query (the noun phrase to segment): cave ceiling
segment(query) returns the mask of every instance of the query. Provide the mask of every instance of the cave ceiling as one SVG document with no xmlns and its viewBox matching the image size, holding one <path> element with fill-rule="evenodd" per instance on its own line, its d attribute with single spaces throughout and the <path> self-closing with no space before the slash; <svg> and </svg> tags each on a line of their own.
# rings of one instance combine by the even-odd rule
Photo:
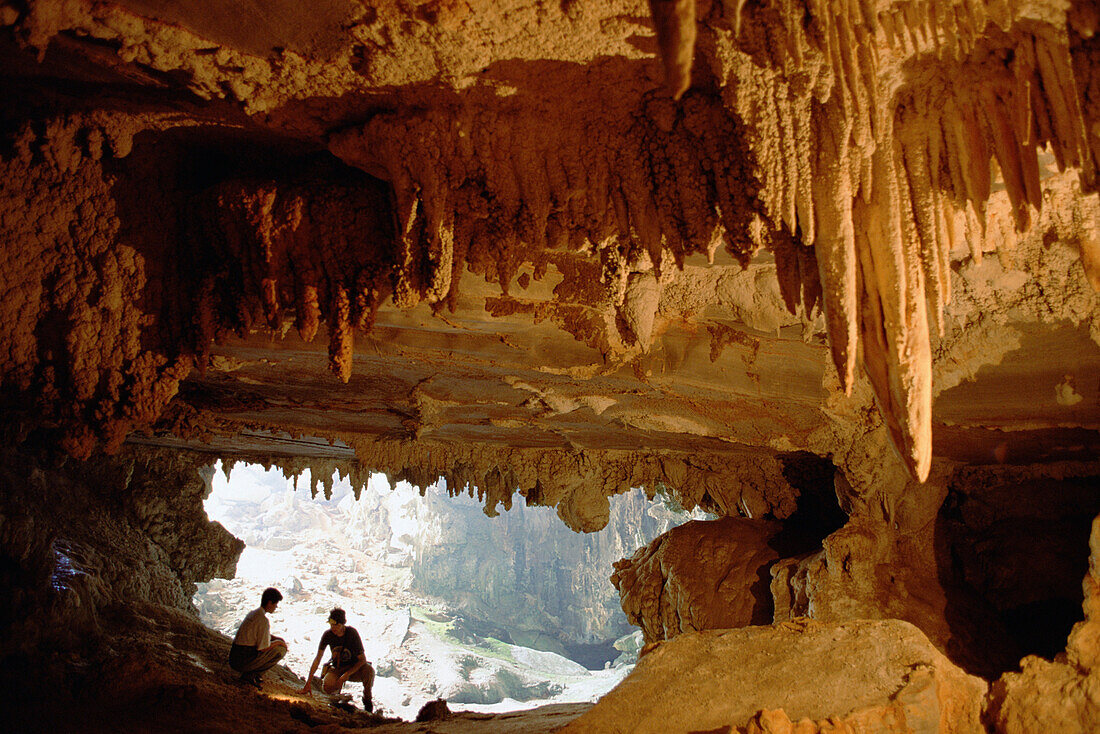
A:
<svg viewBox="0 0 1100 734">
<path fill-rule="evenodd" d="M 638 2 L 208 2 L 42 0 L 0 3 L 3 145 L 0 376 L 3 400 L 23 436 L 47 435 L 78 458 L 129 442 L 186 447 L 243 459 L 352 463 L 425 483 L 442 474 L 505 503 L 515 487 L 534 501 L 558 504 L 591 486 L 602 494 L 660 481 L 725 514 L 790 515 L 791 490 L 778 479 L 803 451 L 827 457 L 854 475 L 860 463 L 895 463 L 922 480 L 937 461 L 982 465 L 1095 460 L 1100 442 L 1100 211 L 1095 190 L 1100 150 L 1100 17 L 1093 4 L 1005 0 Z M 591 529 L 607 514 L 577 500 L 558 512 L 573 526 Z M 757 488 L 748 495 L 723 488 L 739 481 Z"/>
</svg>

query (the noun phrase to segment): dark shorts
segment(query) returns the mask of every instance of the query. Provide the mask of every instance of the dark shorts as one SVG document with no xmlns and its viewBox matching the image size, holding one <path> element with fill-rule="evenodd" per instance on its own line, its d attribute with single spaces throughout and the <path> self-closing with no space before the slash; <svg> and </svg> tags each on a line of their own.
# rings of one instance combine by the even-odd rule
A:
<svg viewBox="0 0 1100 734">
<path fill-rule="evenodd" d="M 369 663 L 365 663 L 354 675 L 349 678 L 349 682 L 355 681 L 364 683 L 368 691 L 371 687 L 375 677 L 375 672 L 373 666 Z M 333 672 L 340 677 L 349 670 L 352 666 L 351 664 L 338 668 L 334 668 L 329 661 L 323 667 L 321 673 L 322 681 L 328 673 Z"/>
<path fill-rule="evenodd" d="M 266 671 L 278 663 L 285 655 L 287 651 L 285 645 L 274 645 L 261 652 L 251 646 L 244 646 L 233 644 L 229 656 L 229 664 L 232 669 L 244 673 L 256 673 Z"/>
</svg>

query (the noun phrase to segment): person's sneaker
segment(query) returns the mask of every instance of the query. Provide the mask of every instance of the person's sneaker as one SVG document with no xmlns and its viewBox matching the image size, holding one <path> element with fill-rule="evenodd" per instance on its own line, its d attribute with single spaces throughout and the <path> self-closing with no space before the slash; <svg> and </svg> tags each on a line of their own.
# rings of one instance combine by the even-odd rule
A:
<svg viewBox="0 0 1100 734">
<path fill-rule="evenodd" d="M 365 691 L 363 695 L 363 705 L 365 712 L 370 713 L 373 711 L 372 697 L 371 692 Z"/>
<path fill-rule="evenodd" d="M 242 683 L 252 686 L 258 689 L 262 688 L 260 676 L 255 674 L 243 674 L 240 679 Z"/>
</svg>

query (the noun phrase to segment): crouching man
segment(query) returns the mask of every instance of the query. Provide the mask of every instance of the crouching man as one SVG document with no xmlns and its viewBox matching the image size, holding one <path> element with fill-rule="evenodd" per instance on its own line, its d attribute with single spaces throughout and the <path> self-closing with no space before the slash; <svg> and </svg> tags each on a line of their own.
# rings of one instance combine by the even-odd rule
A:
<svg viewBox="0 0 1100 734">
<path fill-rule="evenodd" d="M 239 627 L 230 650 L 229 659 L 230 667 L 241 673 L 241 680 L 258 688 L 261 688 L 261 677 L 264 672 L 278 663 L 287 653 L 287 645 L 283 639 L 270 635 L 270 623 L 266 615 L 274 612 L 283 597 L 277 589 L 269 587 L 262 592 L 260 607 L 250 612 Z"/>
<path fill-rule="evenodd" d="M 301 693 L 311 695 L 312 679 L 323 657 L 326 647 L 331 648 L 332 656 L 322 669 L 321 678 L 322 690 L 327 694 L 339 693 L 344 683 L 352 680 L 364 683 L 363 700 L 364 709 L 368 712 L 373 711 L 372 696 L 372 688 L 375 676 L 375 672 L 371 664 L 366 660 L 363 643 L 359 634 L 355 628 L 346 625 L 346 615 L 343 609 L 333 608 L 327 621 L 330 627 L 322 636 L 318 647 L 318 651 L 312 663 Z"/>
</svg>

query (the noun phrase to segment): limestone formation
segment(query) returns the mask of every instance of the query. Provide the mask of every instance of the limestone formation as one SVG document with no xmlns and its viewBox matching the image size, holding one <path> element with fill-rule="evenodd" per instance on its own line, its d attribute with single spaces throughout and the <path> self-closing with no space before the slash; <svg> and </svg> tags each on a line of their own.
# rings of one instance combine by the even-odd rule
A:
<svg viewBox="0 0 1100 734">
<path fill-rule="evenodd" d="M 796 731 L 819 731 L 815 722 L 829 721 L 825 731 L 913 731 L 982 732 L 980 700 L 987 683 L 962 671 L 940 654 L 916 628 L 899 621 L 826 624 L 802 620 L 773 627 L 751 627 L 732 631 L 688 633 L 661 644 L 642 658 L 632 674 L 588 712 L 562 730 L 564 734 L 579 732 L 670 732 L 709 731 L 737 726 L 736 731 L 791 731 L 774 727 L 785 720 L 798 722 Z M 775 722 L 770 729 L 760 725 L 764 719 Z"/>
<path fill-rule="evenodd" d="M 629 620 L 642 628 L 647 643 L 668 639 L 684 632 L 713 629 L 724 629 L 772 622 L 771 596 L 766 581 L 770 566 L 779 554 L 767 544 L 780 529 L 776 523 L 728 517 L 712 521 L 692 521 L 669 531 L 636 552 L 632 558 L 617 562 L 611 580 L 619 592 Z"/>
<path fill-rule="evenodd" d="M 693 252 L 712 258 L 721 246 L 744 265 L 763 246 L 772 252 L 784 301 L 809 317 L 820 304 L 842 390 L 852 391 L 858 354 L 903 461 L 920 480 L 929 473 L 932 445 L 933 346 L 925 302 L 940 333 L 952 294 L 952 262 L 983 256 L 993 197 L 1004 190 L 1014 227 L 1025 231 L 1042 210 L 1047 162 L 1080 176 L 1079 200 L 1094 188 L 1098 139 L 1091 125 L 1095 12 L 1055 10 L 1027 2 L 713 5 L 697 17 L 695 3 L 650 3 L 673 101 L 652 88 L 649 63 L 609 12 L 562 6 L 528 19 L 501 15 L 499 8 L 435 8 L 407 21 L 400 8 L 343 9 L 308 20 L 289 46 L 276 22 L 224 27 L 198 11 L 43 0 L 4 15 L 12 43 L 40 54 L 60 53 L 56 75 L 80 77 L 70 61 L 92 53 L 92 40 L 119 50 L 91 54 L 98 65 L 135 89 L 169 87 L 184 106 L 133 105 L 134 89 L 120 91 L 127 103 L 92 110 L 54 91 L 41 124 L 19 126 L 5 179 L 10 206 L 28 213 L 61 201 L 53 217 L 28 230 L 35 217 L 9 216 L 3 226 L 10 237 L 27 243 L 5 274 L 12 321 L 23 325 L 8 341 L 2 381 L 11 389 L 48 389 L 77 406 L 58 414 L 70 452 L 85 457 L 97 444 L 115 449 L 130 429 L 155 422 L 194 363 L 208 367 L 211 339 L 266 328 L 282 334 L 286 317 L 309 342 L 324 323 L 332 369 L 342 381 L 352 380 L 356 330 L 370 329 L 382 304 L 458 309 L 466 271 L 500 288 L 502 296 L 485 302 L 491 313 L 549 320 L 617 365 L 653 349 L 654 296 L 675 281 Z M 234 115 L 200 110 L 196 99 L 223 99 L 274 134 L 320 142 L 343 160 L 385 180 L 393 201 L 373 182 L 302 165 L 295 176 L 230 176 L 213 165 L 150 185 L 149 176 L 179 165 L 146 153 L 128 164 L 136 135 L 186 141 L 182 129 L 199 128 L 225 140 L 244 124 Z M 1071 227 L 1090 273 L 1097 221 L 1094 211 Z M 553 272 L 563 277 L 549 303 L 515 295 Z M 370 121 L 353 125 L 356 90 L 365 89 Z M 530 35 L 510 33 L 510 23 L 529 23 Z M 185 240 L 192 248 L 179 260 L 170 253 Z M 310 103 L 321 96 L 343 101 L 327 107 Z M 91 333 L 101 334 L 96 351 L 85 351 Z"/>
<path fill-rule="evenodd" d="M 72 634 L 43 680 L 87 681 L 91 646 L 113 647 L 110 611 L 130 602 L 182 610 L 194 580 L 231 572 L 236 543 L 202 521 L 198 469 L 216 459 L 280 466 L 288 477 L 311 471 L 314 492 L 330 493 L 334 470 L 360 489 L 373 472 L 478 498 L 491 517 L 509 509 L 517 493 L 583 532 L 609 523 L 609 498 L 639 486 L 744 531 L 662 541 L 617 572 L 627 605 L 653 641 L 702 628 L 768 621 L 741 607 L 759 602 L 779 625 L 805 615 L 833 626 L 860 620 L 906 620 L 963 669 L 993 680 L 1027 661 L 996 686 L 994 722 L 1012 729 L 1064 714 L 1027 703 L 1034 690 L 1063 690 L 1071 712 L 1088 709 L 1087 626 L 1054 662 L 1073 623 L 1100 467 L 1100 14 L 1093 3 L 1032 0 L 457 0 L 212 3 L 207 0 L 0 0 L 0 404 L 5 461 L 0 516 L 0 579 L 14 619 L 54 619 L 56 629 L 98 630 L 78 655 Z M 808 712 L 771 698 L 713 725 L 752 728 L 902 726 L 901 682 L 877 698 Z M 35 629 L 0 625 L 0 649 L 15 650 Z M 759 572 L 769 588 L 735 594 Z M 54 572 L 69 592 L 50 591 Z"/>
</svg>

